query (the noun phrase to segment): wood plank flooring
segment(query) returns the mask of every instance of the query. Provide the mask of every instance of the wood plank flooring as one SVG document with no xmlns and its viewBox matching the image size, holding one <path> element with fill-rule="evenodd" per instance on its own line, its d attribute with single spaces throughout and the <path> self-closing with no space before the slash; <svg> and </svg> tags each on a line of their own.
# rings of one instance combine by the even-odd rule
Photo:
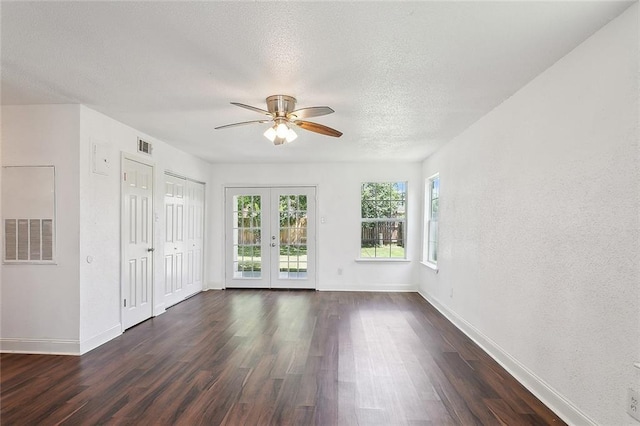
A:
<svg viewBox="0 0 640 426">
<path fill-rule="evenodd" d="M 416 293 L 370 293 L 246 290 L 227 290 L 204 292 L 169 309 L 167 313 L 136 326 L 119 337 L 81 357 L 8 354 L 0 355 L 0 422 L 4 425 L 83 425 L 106 424 L 177 425 L 560 425 L 564 423 Z"/>
</svg>

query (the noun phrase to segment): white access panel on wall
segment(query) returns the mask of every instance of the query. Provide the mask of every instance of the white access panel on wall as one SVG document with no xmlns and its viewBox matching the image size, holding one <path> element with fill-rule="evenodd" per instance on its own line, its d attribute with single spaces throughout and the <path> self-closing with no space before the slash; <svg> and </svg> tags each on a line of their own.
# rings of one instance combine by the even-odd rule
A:
<svg viewBox="0 0 640 426">
<path fill-rule="evenodd" d="M 5 263 L 54 263 L 55 257 L 55 172 L 54 166 L 4 166 L 2 170 L 2 211 L 4 231 L 4 254 L 3 259 Z"/>
</svg>

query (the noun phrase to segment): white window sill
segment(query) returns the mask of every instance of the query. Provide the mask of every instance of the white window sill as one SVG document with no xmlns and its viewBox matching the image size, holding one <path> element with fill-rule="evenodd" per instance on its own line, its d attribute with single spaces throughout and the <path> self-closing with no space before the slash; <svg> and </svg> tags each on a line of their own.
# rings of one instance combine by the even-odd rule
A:
<svg viewBox="0 0 640 426">
<path fill-rule="evenodd" d="M 356 258 L 355 261 L 361 263 L 375 263 L 380 262 L 401 263 L 408 263 L 412 261 L 408 259 L 398 258 Z"/>
<path fill-rule="evenodd" d="M 429 262 L 421 261 L 420 263 L 425 266 L 431 269 L 437 274 L 439 271 L 439 270 L 436 264 Z"/>
</svg>

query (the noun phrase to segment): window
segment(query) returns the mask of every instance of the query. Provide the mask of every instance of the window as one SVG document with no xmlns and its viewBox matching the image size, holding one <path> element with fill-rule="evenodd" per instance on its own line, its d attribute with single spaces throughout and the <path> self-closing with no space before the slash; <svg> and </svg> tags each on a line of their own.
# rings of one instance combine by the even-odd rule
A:
<svg viewBox="0 0 640 426">
<path fill-rule="evenodd" d="M 361 184 L 361 243 L 360 258 L 364 259 L 373 258 L 393 258 L 406 259 L 406 253 L 406 182 L 399 182 L 377 183 L 370 182 Z"/>
<path fill-rule="evenodd" d="M 427 214 L 427 219 L 425 229 L 425 246 L 423 254 L 426 258 L 425 261 L 430 264 L 437 265 L 438 255 L 438 247 L 439 235 L 438 231 L 439 211 L 439 175 L 437 174 L 427 179 L 426 184 L 425 199 L 427 203 L 425 207 L 425 211 Z"/>
</svg>

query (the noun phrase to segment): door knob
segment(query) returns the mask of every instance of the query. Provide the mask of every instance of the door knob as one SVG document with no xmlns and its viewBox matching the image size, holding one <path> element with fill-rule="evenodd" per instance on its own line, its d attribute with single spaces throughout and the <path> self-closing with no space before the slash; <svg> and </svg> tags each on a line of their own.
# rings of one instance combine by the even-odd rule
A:
<svg viewBox="0 0 640 426">
<path fill-rule="evenodd" d="M 271 242 L 271 247 L 275 247 L 276 245 L 276 244 L 274 241 L 272 244 Z"/>
</svg>

